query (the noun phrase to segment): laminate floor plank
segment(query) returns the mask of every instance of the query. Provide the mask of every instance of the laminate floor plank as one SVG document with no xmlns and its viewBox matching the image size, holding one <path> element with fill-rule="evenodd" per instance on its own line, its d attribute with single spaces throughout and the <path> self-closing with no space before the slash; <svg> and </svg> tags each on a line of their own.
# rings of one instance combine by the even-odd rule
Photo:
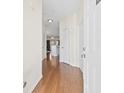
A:
<svg viewBox="0 0 124 93">
<path fill-rule="evenodd" d="M 83 93 L 83 74 L 79 68 L 73 67 L 67 64 L 60 62 L 59 64 L 58 60 L 54 59 L 51 61 L 45 60 L 44 59 L 43 66 L 43 79 L 41 80 L 40 81 L 32 93 Z M 53 65 L 52 61 L 53 63 L 57 65 Z"/>
</svg>

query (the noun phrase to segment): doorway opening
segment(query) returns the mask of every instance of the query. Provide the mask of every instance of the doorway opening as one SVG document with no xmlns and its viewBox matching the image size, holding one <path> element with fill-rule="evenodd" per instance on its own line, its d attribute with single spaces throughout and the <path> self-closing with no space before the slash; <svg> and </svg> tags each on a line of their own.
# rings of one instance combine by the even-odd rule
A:
<svg viewBox="0 0 124 93">
<path fill-rule="evenodd" d="M 47 60 L 51 60 L 55 58 L 59 60 L 59 53 L 60 41 L 58 36 L 54 37 L 56 36 L 47 36 L 46 45 L 46 49 L 47 49 L 46 53 L 47 57 Z"/>
</svg>

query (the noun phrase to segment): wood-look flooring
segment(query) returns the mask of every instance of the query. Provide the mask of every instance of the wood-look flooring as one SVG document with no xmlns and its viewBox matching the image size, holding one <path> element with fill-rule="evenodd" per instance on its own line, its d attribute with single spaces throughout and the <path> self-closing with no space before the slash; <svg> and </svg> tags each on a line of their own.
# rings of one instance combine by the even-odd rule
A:
<svg viewBox="0 0 124 93">
<path fill-rule="evenodd" d="M 63 63 L 59 63 L 57 59 L 55 58 L 54 57 L 51 61 L 49 60 L 44 60 L 43 65 L 43 78 L 36 87 L 32 93 L 83 93 L 83 75 L 79 68 L 76 68 L 69 65 Z"/>
</svg>

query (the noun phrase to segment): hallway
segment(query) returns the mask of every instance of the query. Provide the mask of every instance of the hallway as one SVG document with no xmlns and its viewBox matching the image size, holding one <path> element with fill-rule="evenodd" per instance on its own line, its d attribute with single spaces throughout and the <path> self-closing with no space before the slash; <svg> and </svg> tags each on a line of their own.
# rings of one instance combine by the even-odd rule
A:
<svg viewBox="0 0 124 93">
<path fill-rule="evenodd" d="M 59 63 L 57 59 L 58 58 L 53 58 L 53 60 L 51 61 L 44 60 L 43 65 L 43 78 L 36 87 L 33 92 L 34 93 L 83 93 L 83 76 L 81 70 L 78 68 L 73 67 L 64 63 Z M 52 63 L 54 64 L 51 64 Z"/>
</svg>

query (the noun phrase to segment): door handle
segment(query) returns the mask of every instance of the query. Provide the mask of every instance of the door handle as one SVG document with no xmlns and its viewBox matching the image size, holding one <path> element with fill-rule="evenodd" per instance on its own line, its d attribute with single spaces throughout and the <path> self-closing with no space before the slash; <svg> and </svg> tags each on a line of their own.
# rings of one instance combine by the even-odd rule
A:
<svg viewBox="0 0 124 93">
<path fill-rule="evenodd" d="M 84 53 L 83 58 L 86 58 L 86 54 L 85 55 Z"/>
<path fill-rule="evenodd" d="M 86 47 L 83 47 L 83 51 L 86 51 Z"/>
<path fill-rule="evenodd" d="M 86 54 L 82 54 L 81 57 L 82 58 L 86 58 Z"/>
</svg>

